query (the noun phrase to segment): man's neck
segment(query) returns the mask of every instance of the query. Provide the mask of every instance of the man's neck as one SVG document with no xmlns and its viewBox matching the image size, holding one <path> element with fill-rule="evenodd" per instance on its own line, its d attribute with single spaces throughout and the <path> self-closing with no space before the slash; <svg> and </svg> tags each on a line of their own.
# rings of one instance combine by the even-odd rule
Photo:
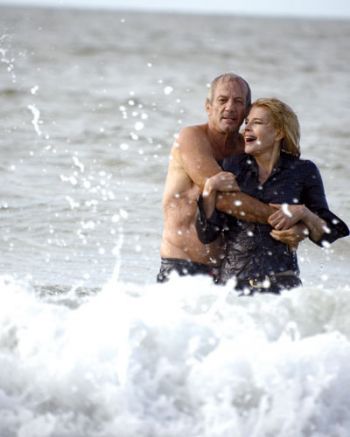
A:
<svg viewBox="0 0 350 437">
<path fill-rule="evenodd" d="M 208 136 L 214 155 L 217 160 L 221 160 L 229 156 L 236 154 L 242 153 L 244 150 L 244 141 L 242 136 L 237 132 L 226 134 L 218 132 L 213 131 L 208 128 Z"/>
</svg>

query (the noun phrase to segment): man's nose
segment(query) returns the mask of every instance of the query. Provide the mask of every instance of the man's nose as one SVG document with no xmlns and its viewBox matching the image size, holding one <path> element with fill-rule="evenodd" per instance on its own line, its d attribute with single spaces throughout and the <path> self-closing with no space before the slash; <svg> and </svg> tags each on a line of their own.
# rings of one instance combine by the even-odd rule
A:
<svg viewBox="0 0 350 437">
<path fill-rule="evenodd" d="M 235 110 L 235 103 L 233 99 L 228 99 L 226 103 L 225 108 L 227 111 L 231 111 Z"/>
</svg>

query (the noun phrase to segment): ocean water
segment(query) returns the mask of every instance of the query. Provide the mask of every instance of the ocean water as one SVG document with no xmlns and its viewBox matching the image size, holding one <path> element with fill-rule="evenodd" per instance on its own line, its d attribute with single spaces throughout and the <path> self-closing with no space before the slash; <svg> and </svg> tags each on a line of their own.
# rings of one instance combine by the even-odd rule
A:
<svg viewBox="0 0 350 437">
<path fill-rule="evenodd" d="M 171 144 L 180 127 L 205 121 L 204 102 L 208 83 L 221 72 L 234 71 L 244 76 L 251 84 L 254 98 L 274 95 L 288 102 L 298 113 L 302 129 L 302 157 L 314 160 L 321 170 L 331 210 L 350 223 L 350 197 L 348 192 L 350 119 L 350 23 L 343 21 L 128 13 L 124 12 L 10 8 L 0 7 L 0 149 L 0 249 L 0 437 L 167 437 L 174 436 L 247 437 L 350 437 L 349 394 L 350 321 L 349 239 L 340 240 L 326 250 L 307 242 L 301 243 L 299 258 L 304 287 L 281 296 L 236 297 L 228 287 L 215 287 L 204 278 L 175 278 L 163 287 L 154 282 L 159 265 L 159 247 L 162 227 L 161 198 Z"/>
</svg>

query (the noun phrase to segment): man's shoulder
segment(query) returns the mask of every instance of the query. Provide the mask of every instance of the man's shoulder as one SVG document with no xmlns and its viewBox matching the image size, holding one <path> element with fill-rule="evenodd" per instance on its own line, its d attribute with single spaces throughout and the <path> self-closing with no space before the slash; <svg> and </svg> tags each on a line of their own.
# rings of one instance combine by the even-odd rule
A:
<svg viewBox="0 0 350 437">
<path fill-rule="evenodd" d="M 208 135 L 207 130 L 207 124 L 201 124 L 184 127 L 182 128 L 176 137 L 174 144 L 174 149 L 176 149 L 181 155 L 185 154 L 186 155 L 193 156 L 193 154 L 204 154 L 208 156 L 212 155 L 212 149 Z"/>
<path fill-rule="evenodd" d="M 187 133 L 188 132 L 194 132 L 198 133 L 201 132 L 205 134 L 207 134 L 208 126 L 207 122 L 202 124 L 197 124 L 193 125 L 185 126 L 181 128 L 180 133 L 183 132 Z"/>
<path fill-rule="evenodd" d="M 208 125 L 206 124 L 199 124 L 197 125 L 193 125 L 184 127 L 181 129 L 176 137 L 177 141 L 181 144 L 185 144 L 189 142 L 198 141 L 209 141 L 208 134 Z"/>
</svg>

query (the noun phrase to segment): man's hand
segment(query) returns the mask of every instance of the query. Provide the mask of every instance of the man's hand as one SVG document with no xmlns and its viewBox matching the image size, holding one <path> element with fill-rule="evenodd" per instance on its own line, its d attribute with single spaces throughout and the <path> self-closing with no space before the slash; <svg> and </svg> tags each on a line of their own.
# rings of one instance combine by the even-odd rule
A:
<svg viewBox="0 0 350 437">
<path fill-rule="evenodd" d="M 203 196 L 208 196 L 211 192 L 216 191 L 229 192 L 236 191 L 234 192 L 241 191 L 236 181 L 235 175 L 230 172 L 226 172 L 222 171 L 211 177 L 207 179 L 204 188 L 203 192 Z"/>
<path fill-rule="evenodd" d="M 296 249 L 301 241 L 308 237 L 309 233 L 308 229 L 303 223 L 299 223 L 286 230 L 279 230 L 273 229 L 270 234 L 273 238 L 287 245 L 291 248 Z"/>
<path fill-rule="evenodd" d="M 276 230 L 285 230 L 290 228 L 298 222 L 303 220 L 305 216 L 305 205 L 271 204 L 269 205 L 276 208 L 276 212 L 269 216 L 268 223 Z"/>
</svg>

